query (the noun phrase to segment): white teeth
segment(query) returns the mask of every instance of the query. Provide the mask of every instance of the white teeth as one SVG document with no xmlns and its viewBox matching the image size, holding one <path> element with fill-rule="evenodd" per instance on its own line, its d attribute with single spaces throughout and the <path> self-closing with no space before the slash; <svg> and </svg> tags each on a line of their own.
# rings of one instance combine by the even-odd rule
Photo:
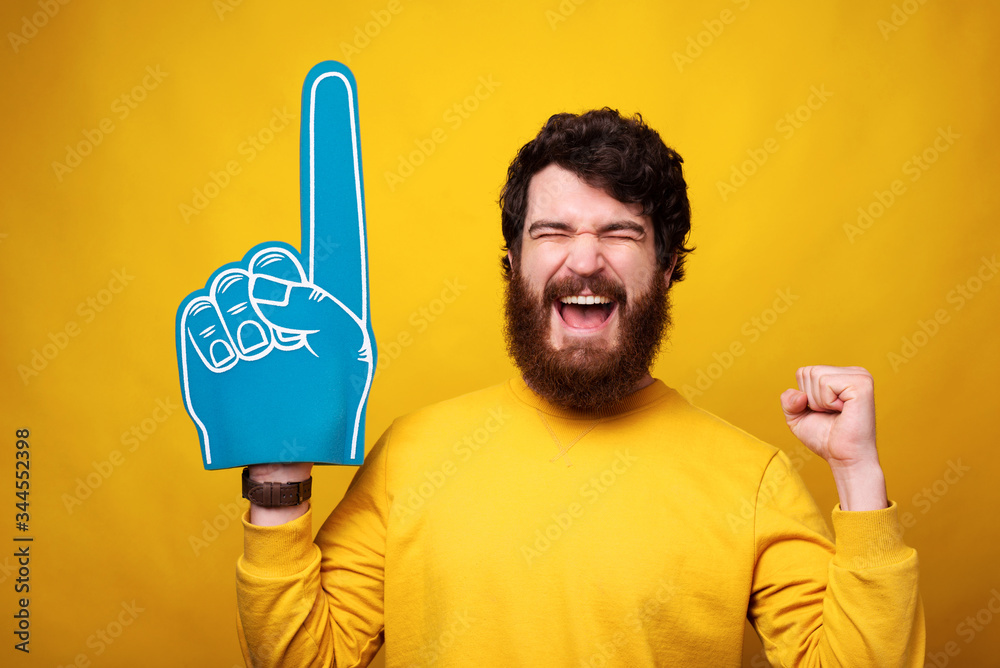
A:
<svg viewBox="0 0 1000 668">
<path fill-rule="evenodd" d="M 562 297 L 560 301 L 565 304 L 581 304 L 586 305 L 603 304 L 607 304 L 611 302 L 609 298 L 602 296 L 588 295 L 584 296 L 580 295 Z"/>
</svg>

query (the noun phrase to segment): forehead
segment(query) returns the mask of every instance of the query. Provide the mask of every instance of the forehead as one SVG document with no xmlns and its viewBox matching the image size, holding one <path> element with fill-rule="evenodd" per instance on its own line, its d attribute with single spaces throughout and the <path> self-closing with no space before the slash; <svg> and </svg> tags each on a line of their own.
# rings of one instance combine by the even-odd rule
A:
<svg viewBox="0 0 1000 668">
<path fill-rule="evenodd" d="M 639 204 L 620 202 L 601 189 L 590 186 L 574 173 L 555 164 L 551 164 L 534 175 L 529 185 L 525 232 L 532 222 L 540 220 L 556 221 L 580 228 L 600 225 L 615 220 L 630 220 L 641 224 L 648 230 L 652 228 L 648 216 L 641 216 L 642 208 Z"/>
</svg>

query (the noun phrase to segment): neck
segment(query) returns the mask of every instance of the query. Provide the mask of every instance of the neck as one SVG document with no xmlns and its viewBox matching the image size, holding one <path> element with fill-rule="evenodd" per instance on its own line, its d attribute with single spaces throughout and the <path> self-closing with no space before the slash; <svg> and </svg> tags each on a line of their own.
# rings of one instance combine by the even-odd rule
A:
<svg viewBox="0 0 1000 668">
<path fill-rule="evenodd" d="M 645 376 L 638 381 L 632 391 L 633 393 L 641 390 L 647 387 L 652 384 L 654 380 L 651 375 L 647 372 Z"/>
</svg>

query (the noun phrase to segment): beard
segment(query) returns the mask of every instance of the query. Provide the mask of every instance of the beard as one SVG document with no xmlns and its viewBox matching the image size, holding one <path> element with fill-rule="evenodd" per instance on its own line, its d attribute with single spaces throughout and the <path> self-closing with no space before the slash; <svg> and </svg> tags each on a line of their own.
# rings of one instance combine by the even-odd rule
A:
<svg viewBox="0 0 1000 668">
<path fill-rule="evenodd" d="M 649 371 L 670 324 L 668 294 L 662 273 L 655 272 L 651 285 L 629 303 L 623 286 L 606 277 L 574 278 L 548 283 L 541 298 L 534 293 L 514 265 L 512 277 L 507 281 L 505 293 L 505 336 L 508 352 L 520 370 L 528 386 L 551 403 L 562 408 L 590 411 L 614 404 L 632 393 L 638 383 Z M 550 342 L 551 312 L 553 301 L 565 296 L 579 294 L 587 288 L 594 294 L 608 296 L 616 302 L 618 323 L 617 341 L 574 341 L 556 350 Z"/>
</svg>

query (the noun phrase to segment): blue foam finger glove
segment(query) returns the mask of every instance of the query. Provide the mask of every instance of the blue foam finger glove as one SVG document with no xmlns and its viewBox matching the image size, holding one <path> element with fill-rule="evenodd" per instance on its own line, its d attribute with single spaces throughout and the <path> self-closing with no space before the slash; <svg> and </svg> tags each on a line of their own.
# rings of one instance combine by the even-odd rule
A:
<svg viewBox="0 0 1000 668">
<path fill-rule="evenodd" d="M 302 252 L 282 242 L 263 243 L 250 250 L 241 261 L 223 266 L 212 275 L 205 288 L 189 294 L 177 312 L 177 350 L 183 402 L 198 430 L 205 469 L 222 469 L 261 463 L 306 462 L 333 464 L 360 464 L 363 458 L 365 409 L 376 360 L 375 340 L 369 317 L 365 215 L 355 79 L 345 65 L 330 60 L 316 65 L 307 76 L 303 89 L 300 159 L 302 230 Z"/>
</svg>

